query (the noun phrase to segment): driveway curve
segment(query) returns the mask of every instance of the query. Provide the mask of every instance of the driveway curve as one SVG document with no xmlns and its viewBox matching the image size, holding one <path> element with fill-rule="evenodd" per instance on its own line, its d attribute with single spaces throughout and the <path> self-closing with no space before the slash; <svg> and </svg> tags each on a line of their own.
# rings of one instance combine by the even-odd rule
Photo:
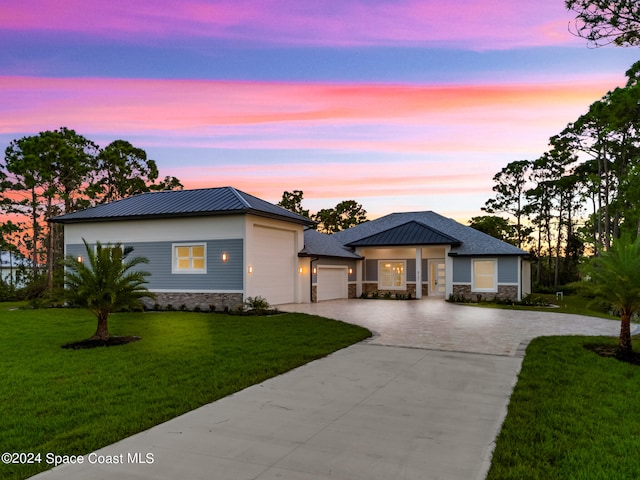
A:
<svg viewBox="0 0 640 480">
<path fill-rule="evenodd" d="M 508 401 L 522 363 L 523 346 L 534 337 L 545 335 L 618 335 L 619 322 L 571 315 L 477 308 L 432 299 L 418 301 L 351 300 L 280 306 L 282 310 L 310 313 L 361 325 L 375 332 L 374 337 L 229 396 L 84 456 L 87 462 L 62 465 L 35 477 L 40 480 L 118 480 L 126 477 L 141 480 L 173 480 L 177 478 L 232 480 L 483 480 L 489 468 L 494 441 L 507 411 Z M 123 460 L 111 463 L 91 461 L 102 458 Z"/>
<path fill-rule="evenodd" d="M 618 336 L 620 324 L 616 321 L 579 315 L 544 312 L 482 308 L 469 305 L 454 304 L 440 299 L 425 299 L 418 301 L 372 300 L 351 299 L 321 302 L 312 304 L 292 304 L 280 306 L 281 310 L 308 313 L 360 325 L 372 331 L 374 335 L 368 342 L 374 344 L 432 349 L 437 350 L 512 356 L 522 356 L 526 345 L 535 337 L 559 335 Z"/>
</svg>

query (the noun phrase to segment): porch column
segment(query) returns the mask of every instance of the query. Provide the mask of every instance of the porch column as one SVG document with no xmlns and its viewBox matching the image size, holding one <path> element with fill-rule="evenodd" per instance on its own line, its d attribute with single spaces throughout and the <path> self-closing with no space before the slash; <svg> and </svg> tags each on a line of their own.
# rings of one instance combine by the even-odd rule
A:
<svg viewBox="0 0 640 480">
<path fill-rule="evenodd" d="M 446 244 L 445 249 L 445 275 L 446 280 L 445 297 L 447 299 L 452 295 L 453 291 L 453 258 L 449 254 L 451 250 L 451 246 Z"/>
<path fill-rule="evenodd" d="M 416 247 L 416 270 L 415 274 L 416 282 L 416 299 L 422 299 L 422 273 L 421 269 L 422 263 L 422 247 Z"/>
<path fill-rule="evenodd" d="M 364 260 L 357 260 L 356 263 L 356 298 L 360 298 L 362 294 L 363 288 L 362 289 L 363 273 L 363 266 Z"/>
</svg>

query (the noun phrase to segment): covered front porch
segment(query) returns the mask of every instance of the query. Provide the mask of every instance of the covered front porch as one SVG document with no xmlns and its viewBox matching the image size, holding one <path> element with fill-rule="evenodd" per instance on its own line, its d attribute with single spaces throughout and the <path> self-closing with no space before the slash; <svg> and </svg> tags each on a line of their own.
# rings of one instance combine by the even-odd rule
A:
<svg viewBox="0 0 640 480">
<path fill-rule="evenodd" d="M 447 298 L 452 292 L 452 261 L 448 254 L 451 248 L 449 245 L 425 246 L 418 245 L 409 247 L 357 247 L 356 252 L 364 258 L 357 266 L 356 297 L 406 298 L 419 299 L 425 297 L 436 297 Z"/>
</svg>

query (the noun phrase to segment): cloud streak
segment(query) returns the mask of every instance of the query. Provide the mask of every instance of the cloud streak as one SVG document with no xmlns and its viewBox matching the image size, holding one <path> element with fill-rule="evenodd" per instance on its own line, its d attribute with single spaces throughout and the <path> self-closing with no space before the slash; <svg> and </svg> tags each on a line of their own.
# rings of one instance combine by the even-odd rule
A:
<svg viewBox="0 0 640 480">
<path fill-rule="evenodd" d="M 492 175 L 506 162 L 546 150 L 548 138 L 565 127 L 616 82 L 611 78 L 553 81 L 542 84 L 433 85 L 254 82 L 82 78 L 0 77 L 0 91 L 4 92 L 0 134 L 12 138 L 62 126 L 73 128 L 90 138 L 114 139 L 125 138 L 148 151 L 165 172 L 180 178 L 188 188 L 218 185 L 233 185 L 276 202 L 284 189 L 303 189 L 307 197 L 330 202 L 347 194 L 371 206 L 372 213 L 382 213 L 390 198 L 419 203 L 439 211 L 474 209 L 490 196 Z M 198 160 L 195 151 L 208 152 Z M 315 203 L 315 210 L 331 205 Z"/>
<path fill-rule="evenodd" d="M 67 0 L 63 3 L 46 0 L 23 0 L 0 5 L 0 29 L 19 31 L 59 32 L 95 36 L 112 39 L 137 39 L 141 42 L 171 38 L 210 38 L 251 43 L 309 46 L 436 46 L 465 47 L 476 50 L 572 44 L 575 40 L 565 32 L 571 16 L 558 0 L 542 0 L 535 2 L 514 2 L 510 0 L 485 0 L 481 1 L 399 0 L 376 1 L 362 0 L 328 0 L 321 2 L 310 0 L 271 0 L 238 2 L 234 0 L 156 0 L 93 2 L 82 0 Z"/>
<path fill-rule="evenodd" d="M 318 128 L 317 140 L 328 141 L 323 128 L 332 128 L 338 142 L 369 142 L 368 129 L 380 140 L 381 129 L 411 143 L 411 129 L 436 129 L 455 124 L 462 128 L 479 128 L 490 123 L 498 125 L 518 121 L 528 125 L 543 124 L 563 113 L 570 115 L 601 96 L 612 81 L 555 82 L 542 85 L 448 85 L 436 86 L 349 84 L 315 84 L 197 81 L 179 80 L 71 79 L 21 77 L 0 77 L 0 88 L 4 96 L 3 115 L 0 121 L 0 133 L 47 128 L 57 124 L 82 125 L 90 131 L 166 133 L 188 137 L 219 138 L 220 144 L 250 141 L 243 135 L 253 134 L 265 127 L 269 136 L 275 131 L 295 142 L 300 138 L 314 142 L 312 131 Z M 345 131 L 341 127 L 359 125 L 361 129 Z M 349 132 L 357 138 L 348 138 Z"/>
</svg>

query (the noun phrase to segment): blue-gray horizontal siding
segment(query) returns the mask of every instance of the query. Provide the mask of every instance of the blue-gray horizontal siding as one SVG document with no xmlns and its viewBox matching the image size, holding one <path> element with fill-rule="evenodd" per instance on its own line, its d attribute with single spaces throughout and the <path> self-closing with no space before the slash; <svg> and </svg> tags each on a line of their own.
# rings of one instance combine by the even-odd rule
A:
<svg viewBox="0 0 640 480">
<path fill-rule="evenodd" d="M 378 260 L 366 259 L 364 266 L 364 271 L 363 278 L 364 276 L 364 281 L 369 282 L 378 282 Z"/>
<path fill-rule="evenodd" d="M 512 256 L 504 257 L 498 257 L 498 283 L 507 283 L 518 284 L 518 263 L 521 258 Z M 453 283 L 472 283 L 471 274 L 471 267 L 472 257 L 453 257 Z"/>
<path fill-rule="evenodd" d="M 498 257 L 498 283 L 508 283 L 517 284 L 519 279 L 518 278 L 518 265 L 520 261 L 520 257 Z"/>
<path fill-rule="evenodd" d="M 471 283 L 471 258 L 467 257 L 453 257 L 453 266 L 452 279 L 453 283 Z"/>
<path fill-rule="evenodd" d="M 243 290 L 243 239 L 225 239 L 221 240 L 197 240 L 176 242 L 183 244 L 194 244 L 207 243 L 207 272 L 203 274 L 172 274 L 172 242 L 133 242 L 124 244 L 125 247 L 133 247 L 132 256 L 142 256 L 148 259 L 150 263 L 140 265 L 140 269 L 147 271 L 151 274 L 147 286 L 149 290 L 161 290 L 172 291 L 191 290 L 195 291 L 210 290 Z M 86 252 L 83 244 L 68 244 L 66 253 L 74 257 L 81 256 L 86 257 Z M 222 252 L 227 252 L 228 258 L 227 262 L 222 261 Z"/>
</svg>

